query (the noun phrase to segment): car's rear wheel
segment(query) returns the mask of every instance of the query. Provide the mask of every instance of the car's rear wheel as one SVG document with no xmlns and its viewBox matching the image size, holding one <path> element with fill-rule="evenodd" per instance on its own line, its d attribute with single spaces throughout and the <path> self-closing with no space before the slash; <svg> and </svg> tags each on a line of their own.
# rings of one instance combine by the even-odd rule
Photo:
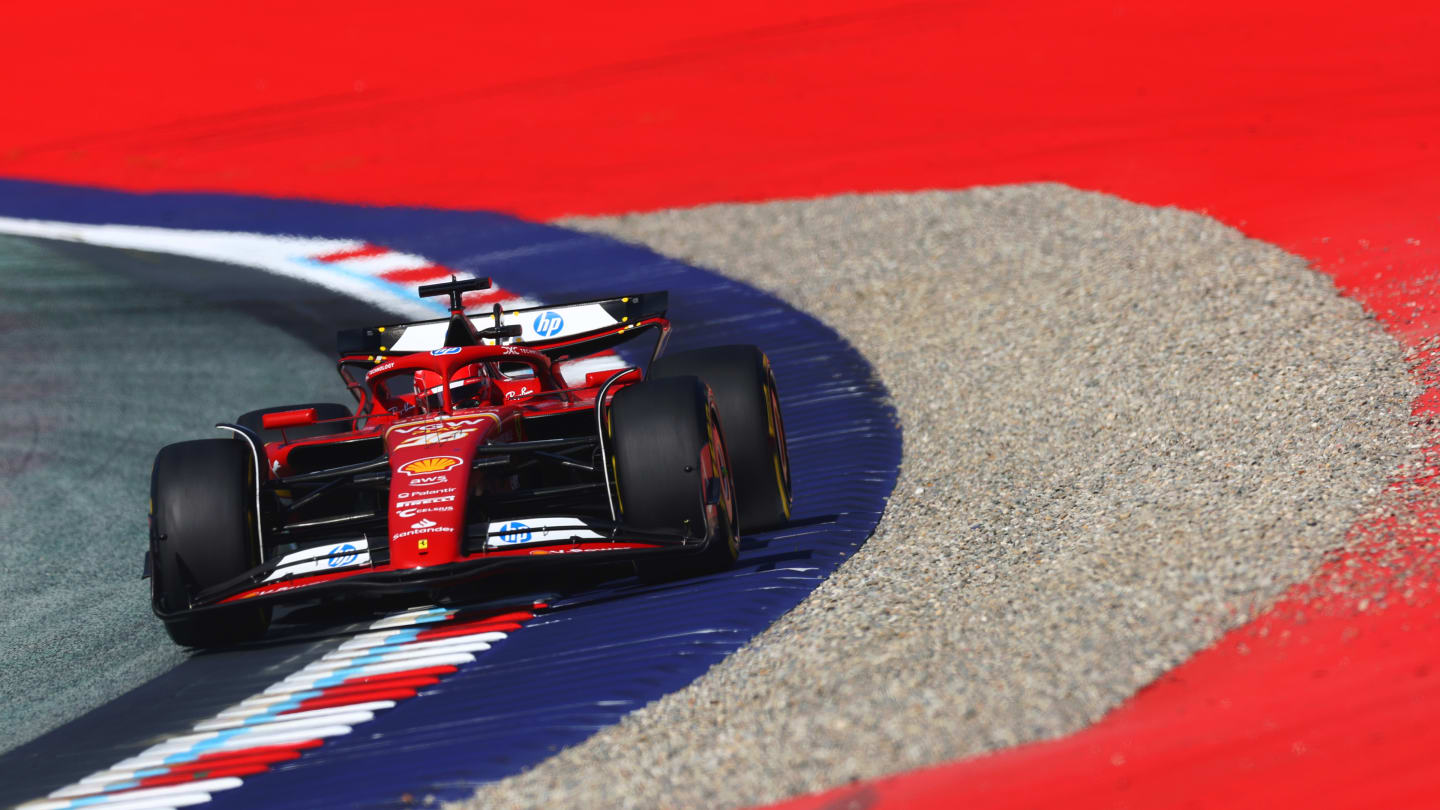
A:
<svg viewBox="0 0 1440 810">
<path fill-rule="evenodd" d="M 246 444 L 226 439 L 207 439 L 174 444 L 164 447 L 156 457 L 152 473 L 151 506 L 151 544 L 154 594 L 163 611 L 188 609 L 195 594 L 234 578 L 260 563 L 254 493 L 254 465 Z M 270 622 L 269 606 L 242 605 L 165 620 L 166 629 L 177 644 L 195 647 L 223 646 L 260 637 Z"/>
<path fill-rule="evenodd" d="M 706 538 L 702 550 L 693 555 L 659 555 L 640 566 L 643 577 L 665 579 L 709 573 L 729 568 L 739 555 L 739 541 L 734 487 L 721 424 L 708 388 L 696 377 L 678 377 L 632 385 L 617 393 L 608 412 L 608 435 L 612 480 L 618 507 L 625 523 L 639 529 Z"/>
<path fill-rule="evenodd" d="M 789 461 L 775 380 L 767 357 L 758 347 L 751 345 L 727 345 L 682 352 L 660 358 L 650 368 L 647 378 L 655 380 L 694 375 L 705 381 L 713 392 L 733 469 L 741 531 L 751 533 L 788 522 L 793 499 Z"/>
<path fill-rule="evenodd" d="M 248 412 L 240 416 L 236 423 L 259 434 L 265 443 L 287 440 L 293 441 L 348 432 L 353 428 L 350 421 L 322 421 L 348 419 L 354 416 L 350 408 L 338 403 L 308 403 L 301 404 L 269 407 Z M 293 410 L 300 410 L 314 408 L 318 422 L 311 425 L 285 428 L 283 432 L 279 429 L 263 429 L 262 421 L 264 414 Z"/>
</svg>

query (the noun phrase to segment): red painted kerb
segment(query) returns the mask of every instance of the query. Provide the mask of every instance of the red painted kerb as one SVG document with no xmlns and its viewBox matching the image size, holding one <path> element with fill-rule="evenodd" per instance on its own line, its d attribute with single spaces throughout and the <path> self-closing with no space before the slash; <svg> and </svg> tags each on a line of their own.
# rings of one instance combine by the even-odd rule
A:
<svg viewBox="0 0 1440 810">
<path fill-rule="evenodd" d="M 537 218 L 740 200 L 1054 180 L 1147 203 L 1197 209 L 1312 259 L 1412 348 L 1440 332 L 1434 290 L 1440 254 L 1440 17 L 1429 3 L 1174 2 L 774 3 L 740 0 L 707 9 L 681 4 L 433 4 L 325 3 L 174 6 L 150 1 L 100 9 L 41 3 L 7 10 L 6 89 L 0 107 L 0 175 L 144 190 L 220 190 L 350 201 L 499 209 Z M 1440 782 L 1430 743 L 1440 727 L 1440 621 L 1430 588 L 1437 580 L 1430 540 L 1437 524 L 1428 486 L 1408 487 L 1412 509 L 1393 525 L 1357 526 L 1365 536 L 1411 538 L 1411 558 L 1387 568 L 1363 553 L 1337 560 L 1265 616 L 1189 662 L 1087 732 L 1060 740 L 795 803 L 1015 807 L 1275 806 L 1430 806 Z M 1416 406 L 1429 416 L 1433 389 Z"/>
</svg>

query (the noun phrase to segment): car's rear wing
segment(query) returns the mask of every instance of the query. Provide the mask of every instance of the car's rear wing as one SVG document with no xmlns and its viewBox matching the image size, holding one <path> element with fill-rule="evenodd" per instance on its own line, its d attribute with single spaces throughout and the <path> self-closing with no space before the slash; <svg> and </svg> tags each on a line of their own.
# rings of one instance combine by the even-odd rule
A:
<svg viewBox="0 0 1440 810">
<path fill-rule="evenodd" d="M 542 350 L 585 343 L 589 337 L 601 338 L 621 328 L 664 317 L 668 304 L 668 293 L 661 291 L 628 296 L 585 301 L 553 306 L 542 306 L 505 310 L 501 314 L 501 326 L 521 325 L 522 331 L 515 343 Z M 444 348 L 449 319 L 440 318 L 435 320 L 344 330 L 337 334 L 337 350 L 341 356 L 367 355 L 429 351 Z M 468 316 L 478 331 L 497 325 L 494 313 L 487 313 Z M 597 345 L 586 350 L 600 350 L 606 347 Z"/>
</svg>

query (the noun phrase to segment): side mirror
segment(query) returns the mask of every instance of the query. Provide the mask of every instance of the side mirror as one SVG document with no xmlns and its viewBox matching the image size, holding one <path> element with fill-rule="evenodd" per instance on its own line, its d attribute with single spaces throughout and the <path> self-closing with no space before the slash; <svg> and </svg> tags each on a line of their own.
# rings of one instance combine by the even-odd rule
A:
<svg viewBox="0 0 1440 810">
<path fill-rule="evenodd" d="M 597 387 L 604 384 L 610 377 L 614 376 L 619 369 L 612 369 L 588 372 L 585 378 L 584 388 Z M 630 368 L 616 383 L 627 383 L 638 382 L 640 377 L 640 369 Z"/>
<path fill-rule="evenodd" d="M 310 425 L 317 423 L 317 414 L 315 408 L 308 408 L 267 413 L 262 416 L 262 428 L 267 429 L 277 429 Z"/>
</svg>

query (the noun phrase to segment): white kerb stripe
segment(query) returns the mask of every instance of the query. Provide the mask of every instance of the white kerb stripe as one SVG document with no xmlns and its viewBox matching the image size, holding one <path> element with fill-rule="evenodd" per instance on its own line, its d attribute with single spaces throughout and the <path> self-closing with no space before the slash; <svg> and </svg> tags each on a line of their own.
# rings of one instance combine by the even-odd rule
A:
<svg viewBox="0 0 1440 810">
<path fill-rule="evenodd" d="M 369 663 L 378 664 L 422 660 L 448 655 L 467 655 L 469 660 L 462 662 L 467 664 L 475 658 L 467 651 L 459 652 L 419 650 L 412 652 L 402 651 L 380 655 L 378 660 Z M 311 664 L 311 672 L 332 671 L 348 668 L 356 665 L 349 659 L 326 660 L 322 659 Z M 472 649 L 479 651 L 488 650 L 490 645 L 478 641 Z"/>
<path fill-rule="evenodd" d="M 222 730 L 245 727 L 258 728 L 263 725 L 273 727 L 283 722 L 324 718 L 330 719 L 346 716 L 351 712 L 374 712 L 386 710 L 394 707 L 397 702 L 390 700 L 364 702 L 271 716 L 267 719 L 248 723 L 245 719 L 217 720 L 205 721 L 195 726 L 196 731 Z"/>
<path fill-rule="evenodd" d="M 357 658 L 372 655 L 388 655 L 401 652 L 459 652 L 487 648 L 473 646 L 502 640 L 507 636 L 502 632 L 488 631 L 417 642 L 404 642 L 393 645 L 356 649 L 339 649 L 325 655 L 319 661 L 334 661 Z"/>
<path fill-rule="evenodd" d="M 322 695 L 324 691 L 317 689 L 304 689 L 293 692 L 253 696 L 217 714 L 217 719 L 222 719 L 230 717 L 247 716 L 254 713 L 264 711 L 274 704 L 295 700 L 303 700 Z"/>
<path fill-rule="evenodd" d="M 414 610 L 377 620 L 370 626 L 372 630 L 406 627 L 416 624 L 437 622 L 447 620 L 453 616 L 456 611 L 433 607 Z"/>
<path fill-rule="evenodd" d="M 384 645 L 386 639 L 396 636 L 400 631 L 392 629 L 361 634 L 341 644 L 337 649 L 346 649 L 365 648 Z"/>
<path fill-rule="evenodd" d="M 119 792 L 110 797 L 97 797 L 97 803 L 103 803 L 107 807 L 115 807 L 109 802 L 140 802 L 144 800 L 152 800 L 158 797 L 171 797 L 187 794 L 208 794 L 217 791 L 232 789 L 244 783 L 238 777 L 226 777 L 151 788 L 141 788 L 131 791 Z M 42 800 L 24 803 L 18 807 L 26 810 L 60 810 L 74 806 L 76 799 L 63 799 L 59 800 Z M 174 799 L 166 799 L 167 804 Z"/>
<path fill-rule="evenodd" d="M 168 759 L 184 753 L 176 762 L 189 762 L 206 755 L 227 751 L 276 745 L 292 744 L 313 739 L 320 739 L 348 734 L 352 731 L 352 727 L 341 725 L 298 729 L 279 733 L 249 734 L 231 739 L 216 747 L 199 751 L 156 753 L 147 752 L 128 758 L 115 767 L 138 770 L 166 765 Z M 265 725 L 261 730 L 274 731 Z"/>
<path fill-rule="evenodd" d="M 346 725 L 328 725 L 323 728 L 313 729 L 304 728 L 279 734 L 265 734 L 247 735 L 201 751 L 187 751 L 182 754 L 138 754 L 117 763 L 116 768 L 131 768 L 138 771 L 148 768 L 158 768 L 182 762 L 193 762 L 206 755 L 227 751 L 239 751 L 246 748 L 263 748 L 267 745 L 284 745 L 304 742 L 308 739 L 323 739 L 329 736 L 344 736 L 354 730 Z M 172 758 L 175 762 L 166 762 Z"/>
<path fill-rule="evenodd" d="M 231 743 L 262 732 L 274 732 L 281 733 L 330 725 L 341 725 L 348 726 L 372 720 L 374 715 L 370 712 L 351 712 L 351 713 L 330 717 L 293 721 L 283 721 L 259 725 L 223 738 L 222 742 Z M 172 739 L 147 749 L 145 753 L 176 753 L 196 747 L 216 738 L 222 732 L 207 732 Z"/>
<path fill-rule="evenodd" d="M 436 666 L 458 666 L 475 661 L 474 655 L 466 653 L 439 655 L 412 661 L 390 661 L 357 667 L 354 672 L 345 674 L 346 678 L 361 678 L 375 675 Z M 267 694 L 294 689 L 297 684 L 311 684 L 335 676 L 339 670 L 328 670 L 296 673 L 278 684 L 267 689 Z"/>
<path fill-rule="evenodd" d="M 116 794 L 121 798 L 107 799 L 103 802 L 83 806 L 102 808 L 106 810 L 173 810 L 177 808 L 194 806 L 204 804 L 213 800 L 212 793 L 200 792 L 136 800 L 123 799 L 124 794 Z"/>
</svg>

